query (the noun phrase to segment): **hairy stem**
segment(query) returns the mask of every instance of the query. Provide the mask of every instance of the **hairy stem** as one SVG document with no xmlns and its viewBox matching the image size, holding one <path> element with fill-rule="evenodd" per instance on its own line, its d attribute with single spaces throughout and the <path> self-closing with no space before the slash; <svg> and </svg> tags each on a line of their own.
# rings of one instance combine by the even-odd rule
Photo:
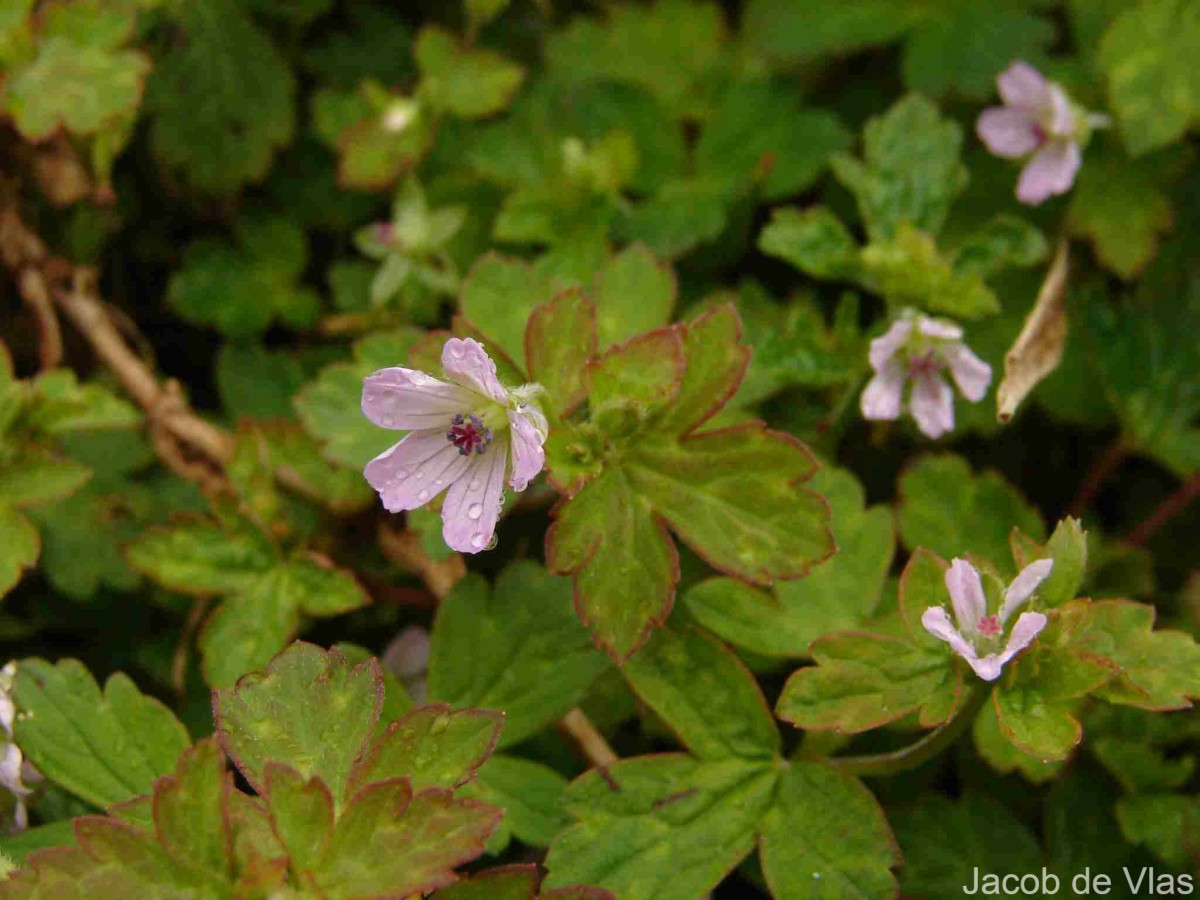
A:
<svg viewBox="0 0 1200 900">
<path fill-rule="evenodd" d="M 559 727 L 567 736 L 571 738 L 592 766 L 603 770 L 619 761 L 618 757 L 602 734 L 581 709 L 577 707 L 568 711 L 559 721 Z"/>
<path fill-rule="evenodd" d="M 1195 473 L 1159 505 L 1129 533 L 1125 540 L 1129 545 L 1140 546 L 1145 544 L 1167 523 L 1182 512 L 1200 493 L 1200 473 Z"/>
<path fill-rule="evenodd" d="M 1066 515 L 1079 518 L 1091 504 L 1105 483 L 1127 457 L 1131 449 L 1123 437 L 1119 436 L 1100 456 L 1095 459 L 1083 478 L 1077 493 L 1067 510 Z"/>
<path fill-rule="evenodd" d="M 894 751 L 871 755 L 835 757 L 826 760 L 831 765 L 850 774 L 862 776 L 876 776 L 892 774 L 916 768 L 939 754 L 953 743 L 967 726 L 971 724 L 991 693 L 987 684 L 977 684 L 970 695 L 951 719 L 908 746 Z"/>
</svg>

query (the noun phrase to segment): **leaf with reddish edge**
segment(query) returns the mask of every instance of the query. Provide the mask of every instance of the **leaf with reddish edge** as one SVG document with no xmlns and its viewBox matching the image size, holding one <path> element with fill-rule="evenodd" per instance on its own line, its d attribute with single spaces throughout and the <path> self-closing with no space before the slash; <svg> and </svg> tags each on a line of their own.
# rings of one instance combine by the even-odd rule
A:
<svg viewBox="0 0 1200 900">
<path fill-rule="evenodd" d="M 616 896 L 610 892 L 600 888 L 578 886 L 537 892 L 541 878 L 536 865 L 515 864 L 486 869 L 469 875 L 449 887 L 439 890 L 435 896 L 436 900 L 616 900 Z"/>
<path fill-rule="evenodd" d="M 1177 630 L 1152 630 L 1156 615 L 1155 607 L 1124 600 L 1110 600 L 1095 602 L 1079 600 L 1066 604 L 1060 612 L 1069 646 L 1089 655 L 1105 660 L 1117 669 L 1119 674 L 1099 690 L 1099 695 L 1110 702 L 1133 706 L 1153 711 L 1162 711 L 1189 708 L 1193 698 L 1200 697 L 1200 647 L 1191 635 Z"/>
<path fill-rule="evenodd" d="M 406 778 L 372 784 L 355 794 L 338 818 L 324 859 L 310 872 L 316 885 L 330 896 L 403 896 L 431 891 L 456 881 L 453 869 L 483 854 L 484 842 L 502 819 L 504 811 L 473 800 L 456 799 L 450 791 L 434 788 L 414 795 Z"/>
<path fill-rule="evenodd" d="M 527 323 L 525 334 L 525 357 L 530 378 L 546 388 L 547 411 L 565 417 L 588 396 L 588 365 L 597 352 L 596 308 L 580 289 L 571 289 L 560 294 L 553 300 L 534 309 Z"/>
<path fill-rule="evenodd" d="M 556 505 L 545 548 L 551 571 L 575 576 L 576 609 L 598 643 L 620 663 L 638 649 L 652 628 L 670 613 L 678 577 L 676 548 L 665 530 L 668 524 L 696 552 L 724 573 L 766 585 L 776 578 L 797 578 L 835 550 L 824 499 L 800 486 L 816 465 L 800 441 L 753 424 L 688 436 L 732 396 L 744 374 L 750 349 L 740 343 L 740 323 L 732 305 L 713 307 L 695 321 L 639 336 L 610 352 L 592 367 L 593 443 L 605 446 L 586 452 L 602 462 L 599 466 L 570 463 L 560 473 L 577 493 Z M 668 379 L 676 346 L 683 349 L 684 368 L 677 384 Z M 629 360 L 641 360 L 636 372 L 626 372 Z M 565 448 L 552 444 L 551 456 Z M 659 400 L 665 390 L 670 402 Z"/>
<path fill-rule="evenodd" d="M 677 733 L 685 745 L 700 759 L 755 758 L 771 759 L 780 752 L 779 733 L 759 686 L 747 668 L 729 648 L 707 633 L 693 627 L 680 632 L 665 628 L 658 630 L 645 645 L 625 666 L 625 674 L 634 690 Z"/>
<path fill-rule="evenodd" d="M 681 386 L 685 368 L 684 346 L 676 329 L 662 329 L 640 335 L 612 348 L 589 366 L 590 386 L 589 401 L 597 413 L 608 404 L 626 403 L 633 405 L 638 413 L 643 413 L 669 403 L 675 399 Z"/>
<path fill-rule="evenodd" d="M 520 359 L 526 347 L 527 323 L 531 314 L 540 306 L 554 299 L 555 293 L 553 281 L 525 261 L 490 252 L 479 258 L 464 278 L 459 297 L 459 309 L 466 322 L 488 337 L 479 339 L 490 349 L 497 345 L 511 360 Z"/>
<path fill-rule="evenodd" d="M 306 781 L 295 769 L 270 761 L 265 768 L 266 801 L 272 827 L 279 841 L 287 853 L 290 866 L 300 872 L 309 870 L 321 861 L 328 849 L 334 827 L 334 800 L 327 786 L 316 776 Z"/>
<path fill-rule="evenodd" d="M 452 710 L 447 704 L 435 704 L 415 710 L 396 722 L 391 723 L 356 762 L 346 789 L 351 794 L 368 784 L 398 777 L 407 777 L 413 789 L 419 791 L 429 787 L 457 788 L 473 779 L 476 772 L 492 753 L 503 724 L 504 713 L 476 709 Z"/>
<path fill-rule="evenodd" d="M 232 850 L 227 820 L 228 798 L 233 789 L 232 779 L 226 770 L 224 756 L 215 740 L 207 739 L 199 742 L 182 755 L 173 774 L 162 779 L 156 784 L 153 796 L 153 815 L 159 842 L 175 860 L 200 870 L 220 881 L 228 881 L 232 870 Z"/>
<path fill-rule="evenodd" d="M 338 650 L 325 651 L 311 644 L 297 642 L 270 661 L 265 671 L 245 675 L 233 689 L 213 691 L 212 702 L 219 740 L 231 759 L 257 792 L 263 793 L 263 769 L 268 760 L 289 765 L 306 778 L 317 775 L 328 785 L 338 806 L 342 805 L 352 765 L 371 738 L 382 708 L 383 682 L 378 660 L 373 659 L 352 668 Z"/>
<path fill-rule="evenodd" d="M 776 706 L 776 716 L 797 726 L 813 730 L 830 729 L 849 735 L 876 728 L 919 710 L 920 725 L 931 728 L 949 719 L 962 700 L 962 669 L 952 664 L 945 653 L 932 651 L 901 638 L 855 632 L 841 632 L 825 636 L 810 645 L 816 666 L 799 669 L 788 680 Z"/>
</svg>

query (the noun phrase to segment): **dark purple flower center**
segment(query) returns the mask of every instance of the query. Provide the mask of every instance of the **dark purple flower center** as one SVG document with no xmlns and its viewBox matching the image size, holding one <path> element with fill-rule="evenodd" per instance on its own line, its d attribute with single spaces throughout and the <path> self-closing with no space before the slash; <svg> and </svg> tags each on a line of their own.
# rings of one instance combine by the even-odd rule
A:
<svg viewBox="0 0 1200 900">
<path fill-rule="evenodd" d="M 1001 633 L 1001 625 L 997 614 L 980 618 L 978 625 L 978 630 L 981 635 L 987 637 L 993 637 Z"/>
<path fill-rule="evenodd" d="M 1048 135 L 1044 128 L 1039 123 L 1035 122 L 1031 124 L 1033 132 L 1038 145 L 1044 144 L 1048 139 Z"/>
<path fill-rule="evenodd" d="M 467 456 L 473 453 L 482 454 L 487 445 L 491 443 L 493 436 L 491 430 L 483 425 L 482 421 L 474 414 L 456 414 L 452 420 L 450 429 L 446 433 L 447 440 L 451 442 L 459 451 L 460 455 Z"/>
<path fill-rule="evenodd" d="M 394 224 L 390 222 L 379 222 L 374 224 L 374 237 L 377 242 L 383 244 L 391 244 L 396 238 L 396 228 Z"/>
<path fill-rule="evenodd" d="M 915 377 L 932 375 L 938 373 L 941 368 L 941 363 L 932 352 L 911 357 L 908 364 L 909 368 L 910 376 Z"/>
</svg>

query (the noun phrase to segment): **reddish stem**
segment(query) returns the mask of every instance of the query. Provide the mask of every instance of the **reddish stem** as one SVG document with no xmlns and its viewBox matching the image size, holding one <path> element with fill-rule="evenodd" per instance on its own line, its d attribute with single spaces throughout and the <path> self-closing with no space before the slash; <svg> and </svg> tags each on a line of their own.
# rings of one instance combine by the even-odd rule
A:
<svg viewBox="0 0 1200 900">
<path fill-rule="evenodd" d="M 1172 494 L 1156 507 L 1154 511 L 1134 528 L 1126 538 L 1126 543 L 1135 546 L 1141 546 L 1147 543 L 1164 525 L 1183 511 L 1193 499 L 1200 495 L 1200 473 L 1195 473 Z"/>
<path fill-rule="evenodd" d="M 1130 449 L 1122 437 L 1118 437 L 1093 463 L 1085 474 L 1077 493 L 1067 510 L 1067 516 L 1079 518 L 1085 509 L 1089 507 L 1104 484 L 1126 458 Z"/>
</svg>

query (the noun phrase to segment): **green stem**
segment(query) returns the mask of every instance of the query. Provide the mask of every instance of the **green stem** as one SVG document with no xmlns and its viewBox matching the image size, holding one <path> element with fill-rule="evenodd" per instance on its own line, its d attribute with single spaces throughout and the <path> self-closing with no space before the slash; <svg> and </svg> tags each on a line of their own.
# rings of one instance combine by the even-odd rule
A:
<svg viewBox="0 0 1200 900">
<path fill-rule="evenodd" d="M 955 741 L 967 726 L 971 724 L 991 693 L 988 684 L 978 684 L 954 716 L 949 720 L 909 746 L 897 750 L 879 754 L 858 756 L 836 757 L 826 760 L 830 765 L 850 774 L 862 776 L 872 776 L 892 774 L 916 768 L 940 753 Z"/>
</svg>

